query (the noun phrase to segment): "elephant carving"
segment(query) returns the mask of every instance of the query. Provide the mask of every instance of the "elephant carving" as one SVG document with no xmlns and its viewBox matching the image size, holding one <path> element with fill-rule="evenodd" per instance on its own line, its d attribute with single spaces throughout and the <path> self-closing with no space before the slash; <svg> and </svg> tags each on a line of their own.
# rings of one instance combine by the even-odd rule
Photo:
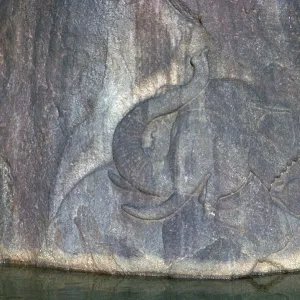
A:
<svg viewBox="0 0 300 300">
<path fill-rule="evenodd" d="M 269 192 L 275 180 L 299 154 L 299 146 L 298 142 L 299 126 L 295 113 L 285 107 L 268 105 L 267 100 L 260 96 L 252 86 L 240 80 L 232 79 L 209 79 L 209 71 L 207 59 L 207 50 L 198 56 L 191 59 L 194 72 L 192 79 L 183 85 L 164 88 L 162 92 L 137 104 L 119 123 L 114 132 L 112 150 L 117 173 L 109 170 L 108 175 L 112 182 L 122 188 L 139 191 L 144 194 L 159 198 L 159 204 L 140 207 L 130 204 L 122 205 L 123 210 L 134 217 L 146 220 L 160 220 L 172 215 L 182 208 L 189 200 L 197 198 L 203 206 L 204 214 L 208 217 L 214 217 L 218 201 L 239 191 L 253 174 Z M 149 124 L 157 118 L 166 116 L 177 111 L 176 119 L 173 124 L 170 138 L 170 147 L 164 163 L 163 171 L 158 174 L 153 159 L 143 147 L 142 137 Z"/>
<path fill-rule="evenodd" d="M 138 104 L 121 120 L 114 132 L 112 148 L 113 153 L 113 157 L 118 173 L 116 174 L 110 170 L 108 174 L 112 182 L 121 187 L 128 189 L 135 189 L 146 194 L 165 199 L 158 207 L 139 209 L 138 213 L 134 207 L 124 205 L 123 209 L 130 214 L 143 219 L 161 219 L 173 213 L 191 197 L 190 195 L 201 194 L 205 186 L 203 183 L 207 181 L 208 174 L 188 196 L 177 192 L 172 171 L 167 165 L 161 177 L 157 179 L 154 175 L 154 171 L 153 160 L 143 147 L 142 137 L 149 123 L 158 118 L 176 112 L 190 101 L 198 96 L 207 84 L 209 76 L 207 57 L 207 50 L 204 50 L 200 55 L 192 58 L 190 62 L 194 72 L 192 78 L 186 83 L 182 85 L 168 87 L 168 86 L 161 88 L 157 95 Z"/>
</svg>

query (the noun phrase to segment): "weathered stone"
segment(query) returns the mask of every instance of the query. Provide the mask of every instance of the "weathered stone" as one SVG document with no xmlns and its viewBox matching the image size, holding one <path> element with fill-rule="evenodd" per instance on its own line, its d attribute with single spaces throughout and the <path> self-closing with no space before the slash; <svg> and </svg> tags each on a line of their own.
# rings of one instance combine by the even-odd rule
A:
<svg viewBox="0 0 300 300">
<path fill-rule="evenodd" d="M 292 271 L 300 268 L 300 117 L 300 5 L 298 0 L 155 0 L 147 1 L 115 0 L 0 0 L 0 260 L 109 273 L 162 275 L 187 277 L 228 278 L 274 272 Z"/>
</svg>

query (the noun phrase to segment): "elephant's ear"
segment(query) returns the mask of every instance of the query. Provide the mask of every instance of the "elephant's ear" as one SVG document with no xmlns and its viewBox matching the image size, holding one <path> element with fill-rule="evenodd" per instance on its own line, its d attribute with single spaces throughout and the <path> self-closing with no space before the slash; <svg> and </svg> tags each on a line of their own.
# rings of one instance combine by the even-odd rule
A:
<svg viewBox="0 0 300 300">
<path fill-rule="evenodd" d="M 169 0 L 169 3 L 184 17 L 189 21 L 197 24 L 201 24 L 201 20 L 200 16 L 196 13 L 185 3 L 187 1 L 179 0 Z"/>
</svg>

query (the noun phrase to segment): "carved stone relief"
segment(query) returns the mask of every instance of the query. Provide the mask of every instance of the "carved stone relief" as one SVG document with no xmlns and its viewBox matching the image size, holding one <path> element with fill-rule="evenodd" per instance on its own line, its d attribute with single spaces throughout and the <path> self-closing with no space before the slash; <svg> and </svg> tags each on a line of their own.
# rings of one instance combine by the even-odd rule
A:
<svg viewBox="0 0 300 300">
<path fill-rule="evenodd" d="M 35 18 L 40 14 L 41 23 L 37 27 L 21 18 L 37 41 L 20 52 L 12 52 L 28 62 L 26 71 L 12 72 L 6 47 L 0 48 L 0 66 L 5 65 L 7 83 L 2 77 L 4 101 L 0 102 L 0 146 L 0 208 L 0 239 L 5 248 L 1 253 L 4 260 L 20 256 L 22 261 L 74 269 L 126 274 L 143 274 L 209 278 L 229 278 L 264 273 L 296 270 L 300 265 L 300 201 L 299 174 L 300 140 L 299 5 L 298 1 L 262 0 L 211 0 L 95 1 L 52 2 L 43 10 L 22 8 Z M 22 94 L 12 82 L 25 80 L 27 73 L 32 74 L 24 85 L 29 90 Z M 0 45 L 9 39 L 6 31 L 0 29 Z M 14 231 L 18 234 L 17 244 L 7 239 Z M 23 94 L 27 96 L 20 106 L 17 101 Z M 41 55 L 47 43 L 50 54 Z M 292 264 L 285 257 L 293 257 Z M 42 27 L 44 34 L 38 35 Z M 19 240 L 24 247 L 18 247 Z"/>
<path fill-rule="evenodd" d="M 296 171 L 300 152 L 299 143 L 299 123 L 298 110 L 281 101 L 277 103 L 272 99 L 267 99 L 269 95 L 256 86 L 253 80 L 248 81 L 237 78 L 226 78 L 214 79 L 209 71 L 211 61 L 207 58 L 209 50 L 205 50 L 199 65 L 190 60 L 195 69 L 193 77 L 188 83 L 177 87 L 166 87 L 164 92 L 143 101 L 135 107 L 121 120 L 115 131 L 113 141 L 113 157 L 118 173 L 109 170 L 108 175 L 114 184 L 124 190 L 138 191 L 151 199 L 149 204 L 139 206 L 132 202 L 121 206 L 125 213 L 141 220 L 164 221 L 163 226 L 164 245 L 167 259 L 175 259 L 194 256 L 205 260 L 205 248 L 220 241 L 234 248 L 234 255 L 229 259 L 238 260 L 242 257 L 266 257 L 285 248 L 291 239 L 288 218 L 299 217 L 296 204 L 299 196 Z M 142 138 L 149 125 L 157 118 L 163 118 L 171 113 L 176 115 L 171 131 L 165 136 L 169 148 L 158 164 L 143 145 Z M 184 2 L 174 0 L 169 3 L 181 14 L 197 26 L 202 26 L 201 17 Z M 247 15 L 257 8 L 253 0 L 250 6 L 242 8 Z M 292 30 L 285 28 L 285 23 L 280 22 L 282 35 Z M 197 220 L 193 220 L 194 210 L 199 210 Z M 228 251 L 227 246 L 218 250 L 219 254 Z M 287 12 L 289 6 L 282 8 L 283 17 Z M 264 14 L 267 8 L 262 5 L 260 13 Z M 296 7 L 292 7 L 293 14 L 300 10 Z M 195 227 L 200 226 L 198 238 Z M 194 238 L 199 241 L 195 246 Z"/>
</svg>

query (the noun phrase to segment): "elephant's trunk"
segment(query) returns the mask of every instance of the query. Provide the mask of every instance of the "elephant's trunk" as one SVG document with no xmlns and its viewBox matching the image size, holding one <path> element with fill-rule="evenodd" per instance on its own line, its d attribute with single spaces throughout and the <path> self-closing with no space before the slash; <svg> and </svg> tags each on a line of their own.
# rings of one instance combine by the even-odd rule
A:
<svg viewBox="0 0 300 300">
<path fill-rule="evenodd" d="M 127 181 L 135 188 L 143 192 L 148 194 L 160 196 L 172 191 L 162 191 L 159 184 L 155 179 L 152 161 L 150 156 L 145 153 L 142 143 L 143 134 L 148 124 L 156 118 L 174 112 L 197 96 L 208 82 L 208 74 L 207 51 L 203 51 L 199 56 L 195 57 L 190 61 L 194 69 L 193 77 L 189 82 L 183 85 L 165 87 L 163 92 L 136 105 L 118 124 L 114 133 L 112 148 L 114 161 L 117 169 L 121 177 Z"/>
</svg>

